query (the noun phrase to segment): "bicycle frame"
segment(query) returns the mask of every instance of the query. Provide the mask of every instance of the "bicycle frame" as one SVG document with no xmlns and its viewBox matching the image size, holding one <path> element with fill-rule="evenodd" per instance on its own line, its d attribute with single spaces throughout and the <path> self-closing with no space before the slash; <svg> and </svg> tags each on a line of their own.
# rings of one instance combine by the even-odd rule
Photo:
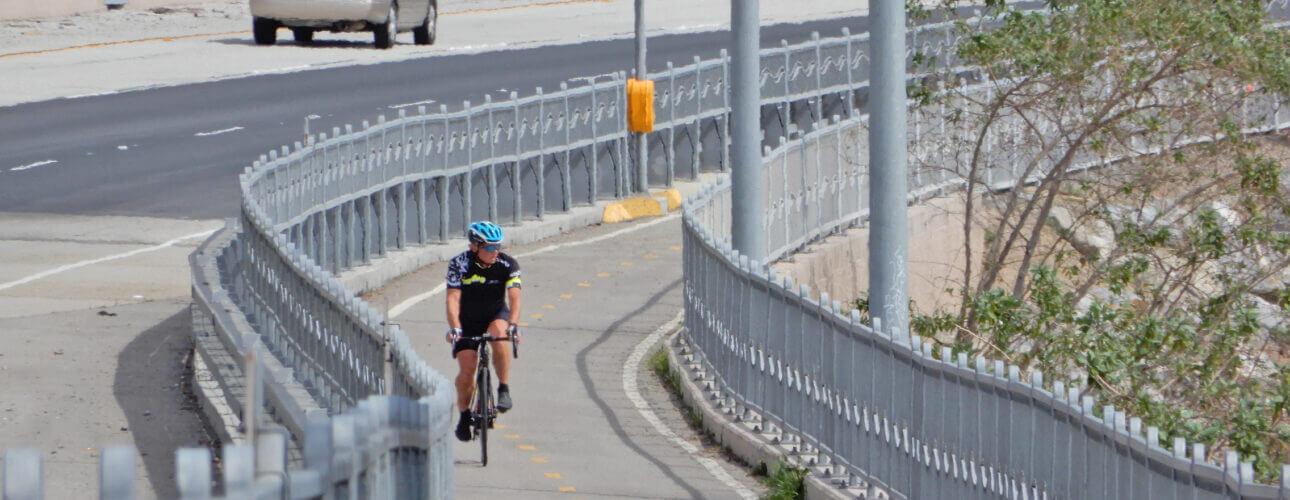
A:
<svg viewBox="0 0 1290 500">
<path fill-rule="evenodd" d="M 511 340 L 511 337 L 494 337 L 485 335 L 478 337 L 480 343 L 477 351 L 478 355 L 475 377 L 475 393 L 472 398 L 472 424 L 474 437 L 480 441 L 482 466 L 487 466 L 487 439 L 488 429 L 493 428 L 493 421 L 497 416 L 496 402 L 491 380 L 491 341 Z M 518 358 L 518 348 L 512 340 L 512 348 L 514 355 Z"/>
</svg>

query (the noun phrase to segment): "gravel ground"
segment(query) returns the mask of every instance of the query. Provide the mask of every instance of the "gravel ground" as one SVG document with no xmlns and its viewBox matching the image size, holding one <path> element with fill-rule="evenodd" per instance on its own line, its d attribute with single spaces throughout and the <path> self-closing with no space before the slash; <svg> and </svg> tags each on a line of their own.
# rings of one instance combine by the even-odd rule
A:
<svg viewBox="0 0 1290 500">
<path fill-rule="evenodd" d="M 191 5 L 137 9 L 106 10 L 68 16 L 9 20 L 0 20 L 0 58 L 9 55 L 133 41 L 207 35 L 238 33 L 250 34 L 251 18 L 247 0 L 226 0 Z M 568 0 L 442 0 L 441 16 L 476 10 L 495 10 L 537 4 L 568 3 Z"/>
<path fill-rule="evenodd" d="M 148 39 L 248 31 L 251 23 L 248 4 L 245 0 L 216 2 L 178 7 L 160 7 L 144 10 L 114 10 L 60 17 L 0 21 L 0 54 L 13 54 Z"/>
</svg>

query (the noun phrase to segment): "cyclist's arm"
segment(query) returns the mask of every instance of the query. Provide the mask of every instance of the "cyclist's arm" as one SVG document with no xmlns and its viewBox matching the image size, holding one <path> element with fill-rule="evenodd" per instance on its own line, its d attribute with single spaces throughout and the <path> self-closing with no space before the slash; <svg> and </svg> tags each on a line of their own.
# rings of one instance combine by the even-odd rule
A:
<svg viewBox="0 0 1290 500">
<path fill-rule="evenodd" d="M 521 312 L 521 289 L 518 285 L 507 289 L 507 294 L 509 303 L 510 313 L 509 323 L 513 325 L 517 325 L 522 315 Z"/>
<path fill-rule="evenodd" d="M 446 317 L 450 328 L 461 328 L 460 314 L 461 296 L 461 288 L 448 288 L 446 291 Z"/>
</svg>

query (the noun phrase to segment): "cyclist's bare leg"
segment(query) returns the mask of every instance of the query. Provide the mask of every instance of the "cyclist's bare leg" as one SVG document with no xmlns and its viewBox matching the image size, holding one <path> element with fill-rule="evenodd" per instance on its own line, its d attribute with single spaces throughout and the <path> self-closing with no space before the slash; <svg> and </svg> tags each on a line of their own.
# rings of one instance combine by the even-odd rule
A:
<svg viewBox="0 0 1290 500">
<path fill-rule="evenodd" d="M 504 384 L 509 384 L 509 371 L 511 359 L 511 348 L 510 341 L 493 341 L 491 347 L 495 369 L 499 383 Z M 506 331 L 510 324 L 506 320 L 500 319 L 496 319 L 489 326 L 489 335 L 499 337 L 506 336 Z"/>
<path fill-rule="evenodd" d="M 457 354 L 456 359 L 459 365 L 459 372 L 455 381 L 455 385 L 457 390 L 457 402 L 459 411 L 463 411 L 470 408 L 470 402 L 474 391 L 475 375 L 478 359 L 478 353 L 474 350 L 462 350 Z"/>
</svg>

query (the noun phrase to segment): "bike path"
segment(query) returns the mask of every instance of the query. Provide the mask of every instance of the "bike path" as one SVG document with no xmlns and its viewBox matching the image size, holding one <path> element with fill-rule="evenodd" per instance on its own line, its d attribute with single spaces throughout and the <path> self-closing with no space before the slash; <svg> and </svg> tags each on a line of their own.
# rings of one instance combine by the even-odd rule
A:
<svg viewBox="0 0 1290 500">
<path fill-rule="evenodd" d="M 502 416 L 489 436 L 489 465 L 481 467 L 478 442 L 455 444 L 457 497 L 467 499 L 512 494 L 528 498 L 739 498 L 762 494 L 762 489 L 746 470 L 721 460 L 719 450 L 705 445 L 685 423 L 654 376 L 643 366 L 630 370 L 629 357 L 644 340 L 677 317 L 682 308 L 680 217 L 672 216 L 596 226 L 504 251 L 518 257 L 524 278 L 523 308 L 524 334 L 519 359 L 513 364 L 511 386 L 516 408 Z M 414 306 L 396 318 L 416 343 L 419 354 L 440 372 L 454 378 L 457 369 L 442 338 L 446 325 L 442 292 Z M 439 263 L 395 281 L 367 298 L 379 307 L 388 299 L 391 305 L 442 284 L 445 264 Z M 647 420 L 624 388 L 624 370 L 628 378 L 634 377 L 649 408 L 676 437 L 700 447 L 693 455 Z M 618 232 L 611 237 L 583 245 L 578 242 Z"/>
</svg>

